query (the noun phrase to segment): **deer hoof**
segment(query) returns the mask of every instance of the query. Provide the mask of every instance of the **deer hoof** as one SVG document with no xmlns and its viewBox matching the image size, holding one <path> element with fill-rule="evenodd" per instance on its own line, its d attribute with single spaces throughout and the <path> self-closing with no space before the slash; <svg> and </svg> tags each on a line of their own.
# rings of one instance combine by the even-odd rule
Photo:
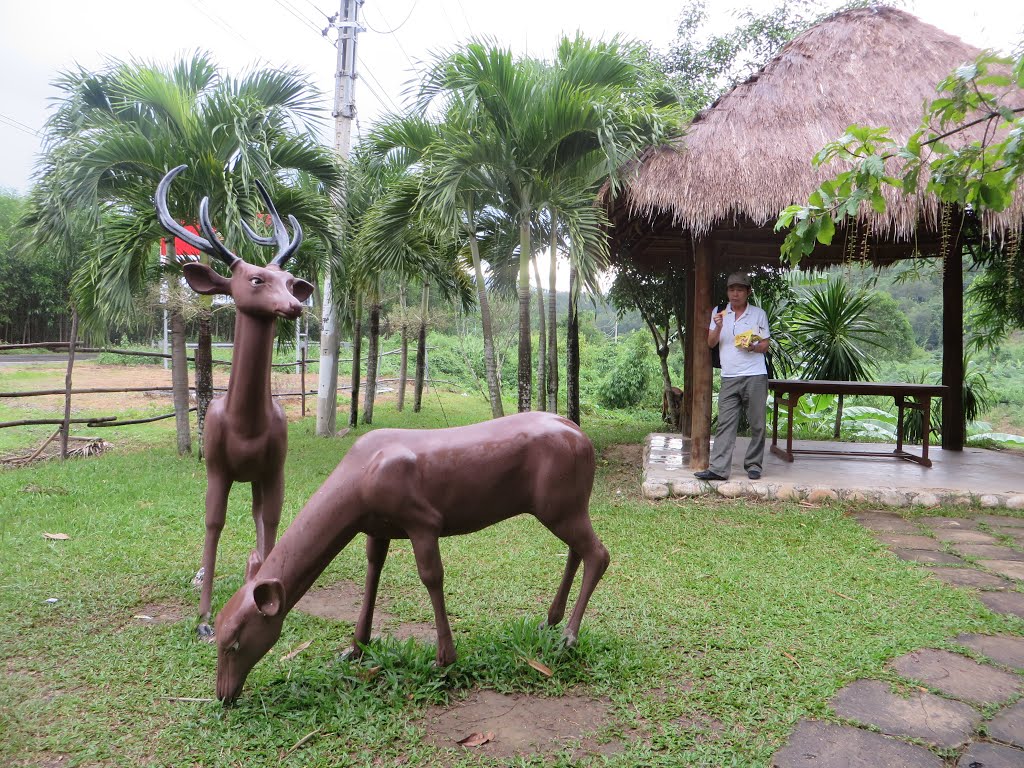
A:
<svg viewBox="0 0 1024 768">
<path fill-rule="evenodd" d="M 197 626 L 196 633 L 199 640 L 210 643 L 213 643 L 215 639 L 215 630 L 206 622 L 202 622 Z"/>
<path fill-rule="evenodd" d="M 563 643 L 565 647 L 569 648 L 573 648 L 577 643 L 577 637 L 576 633 L 567 630 L 563 635 Z"/>
<path fill-rule="evenodd" d="M 201 588 L 204 580 L 205 572 L 205 568 L 201 567 L 196 573 L 192 580 L 192 586 L 197 589 Z"/>
<path fill-rule="evenodd" d="M 346 661 L 355 661 L 361 658 L 362 654 L 362 650 L 358 645 L 354 644 L 353 645 L 344 650 L 339 656 L 339 660 Z"/>
</svg>

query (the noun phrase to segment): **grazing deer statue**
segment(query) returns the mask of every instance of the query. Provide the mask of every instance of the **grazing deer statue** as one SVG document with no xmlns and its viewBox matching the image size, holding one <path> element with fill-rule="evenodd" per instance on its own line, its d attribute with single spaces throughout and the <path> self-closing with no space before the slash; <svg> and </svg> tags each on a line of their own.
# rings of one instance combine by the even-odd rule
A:
<svg viewBox="0 0 1024 768">
<path fill-rule="evenodd" d="M 206 418 L 205 447 L 207 474 L 205 538 L 202 560 L 202 586 L 197 633 L 209 641 L 214 633 L 209 623 L 217 546 L 225 521 L 228 496 L 234 482 L 250 482 L 252 487 L 252 513 L 256 527 L 257 553 L 265 559 L 274 548 L 284 495 L 283 471 L 287 448 L 287 423 L 282 408 L 272 401 L 270 369 L 277 316 L 296 320 L 301 315 L 303 303 L 313 291 L 313 285 L 292 275 L 283 268 L 302 242 L 302 228 L 293 216 L 288 216 L 295 234 L 291 239 L 264 186 L 257 180 L 257 189 L 267 205 L 273 224 L 275 238 L 262 238 L 242 221 L 245 234 L 260 245 L 276 245 L 279 251 L 266 267 L 249 264 L 227 249 L 214 232 L 209 217 L 209 198 L 202 199 L 199 212 L 202 237 L 178 224 L 168 211 L 167 191 L 174 178 L 188 166 L 182 165 L 168 172 L 158 186 L 155 199 L 160 224 L 171 233 L 201 251 L 221 260 L 231 269 L 231 278 L 225 278 L 203 263 L 188 263 L 182 268 L 189 287 L 201 294 L 232 295 L 237 310 L 231 372 L 227 392 L 211 402 Z"/>
<path fill-rule="evenodd" d="M 593 531 L 588 509 L 595 468 L 594 447 L 578 426 L 560 416 L 544 412 L 527 412 L 465 427 L 431 430 L 379 429 L 361 437 L 300 512 L 267 559 L 252 552 L 244 584 L 220 611 L 215 622 L 218 657 L 216 694 L 225 704 L 237 700 L 248 673 L 279 639 L 285 617 L 333 559 L 360 532 L 367 534 L 367 572 L 363 601 L 354 634 L 353 652 L 369 641 L 380 574 L 392 539 L 410 539 L 419 573 L 432 601 L 437 634 L 436 663 L 441 666 L 452 664 L 457 656 L 445 608 L 438 537 L 470 533 L 523 513 L 530 513 L 570 547 L 562 581 L 547 614 L 547 625 L 556 625 L 563 618 L 570 589 L 581 560 L 584 565 L 581 591 L 563 633 L 567 644 L 574 645 L 587 603 L 609 563 L 609 553 Z"/>
</svg>

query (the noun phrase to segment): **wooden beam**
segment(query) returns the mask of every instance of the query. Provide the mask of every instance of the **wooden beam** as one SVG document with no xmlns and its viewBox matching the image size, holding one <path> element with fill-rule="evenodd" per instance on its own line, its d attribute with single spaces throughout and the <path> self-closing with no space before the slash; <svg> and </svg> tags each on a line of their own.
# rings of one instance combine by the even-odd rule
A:
<svg viewBox="0 0 1024 768">
<path fill-rule="evenodd" d="M 690 432 L 691 440 L 690 467 L 701 471 L 709 466 L 710 452 L 710 435 L 712 407 L 712 370 L 710 350 L 707 344 L 707 331 L 712 305 L 712 251 L 707 240 L 694 242 L 694 296 L 692 318 L 694 343 L 692 349 L 693 374 L 692 389 L 693 394 Z"/>
<path fill-rule="evenodd" d="M 693 391 L 693 348 L 694 340 L 699 336 L 699 329 L 695 324 L 693 315 L 694 297 L 694 275 L 692 264 L 687 263 L 684 269 L 684 286 L 685 294 L 683 304 L 685 335 L 683 340 L 684 346 L 683 396 L 680 423 L 681 434 L 687 437 L 691 435 L 692 423 Z"/>
<path fill-rule="evenodd" d="M 965 432 L 963 398 L 964 375 L 963 308 L 962 232 L 963 218 L 959 208 L 951 208 L 943 213 L 943 226 L 950 228 L 948 249 L 944 260 L 943 281 L 943 339 L 942 382 L 948 388 L 943 400 L 941 445 L 944 450 L 962 451 L 965 443 Z"/>
</svg>

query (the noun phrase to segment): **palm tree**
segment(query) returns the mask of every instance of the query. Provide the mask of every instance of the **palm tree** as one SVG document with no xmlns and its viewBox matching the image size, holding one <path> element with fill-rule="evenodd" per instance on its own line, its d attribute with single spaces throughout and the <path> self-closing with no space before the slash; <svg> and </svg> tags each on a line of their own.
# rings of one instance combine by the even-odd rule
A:
<svg viewBox="0 0 1024 768">
<path fill-rule="evenodd" d="M 436 175 L 448 173 L 448 152 L 456 136 L 461 138 L 469 129 L 459 123 L 461 112 L 454 108 L 438 123 L 411 115 L 390 117 L 377 125 L 371 133 L 366 144 L 368 151 L 380 162 L 390 162 L 409 170 L 410 180 L 417 179 L 419 186 L 415 199 L 407 199 L 409 207 L 406 211 L 392 210 L 390 220 L 383 222 L 392 233 L 401 232 L 410 224 L 407 215 L 414 215 L 441 238 L 446 228 L 455 233 L 469 248 L 481 318 L 485 364 L 485 374 L 493 419 L 504 415 L 494 344 L 492 322 L 481 253 L 481 238 L 488 238 L 494 230 L 497 198 L 492 180 L 472 167 L 456 182 L 443 189 L 436 180 Z"/>
<path fill-rule="evenodd" d="M 870 312 L 871 298 L 869 291 L 851 290 L 843 280 L 839 277 L 830 279 L 824 286 L 815 286 L 803 290 L 791 330 L 800 350 L 801 370 L 805 378 L 838 381 L 861 381 L 870 378 L 874 365 L 867 347 L 871 345 L 879 346 L 875 341 L 882 333 Z M 833 438 L 838 439 L 843 407 L 843 396 L 839 395 Z"/>
<path fill-rule="evenodd" d="M 458 257 L 459 246 L 453 229 L 419 208 L 422 180 L 405 159 L 380 152 L 381 145 L 377 144 L 358 152 L 352 167 L 358 180 L 351 185 L 361 191 L 353 206 L 350 200 L 349 217 L 353 231 L 353 277 L 357 284 L 366 286 L 371 298 L 371 329 L 364 422 L 372 421 L 373 386 L 376 364 L 376 351 L 379 347 L 379 316 L 381 305 L 380 283 L 388 276 L 394 276 L 404 284 L 416 279 L 421 285 L 421 303 L 418 333 L 414 411 L 420 411 L 426 360 L 426 334 L 431 288 L 436 286 L 442 298 L 459 300 L 465 308 L 473 303 L 468 279 Z"/>
<path fill-rule="evenodd" d="M 241 222 L 260 210 L 252 180 L 264 178 L 280 208 L 296 216 L 306 231 L 311 246 L 300 253 L 296 266 L 314 277 L 324 264 L 338 265 L 339 237 L 327 194 L 340 190 L 341 174 L 333 155 L 318 144 L 311 133 L 318 111 L 318 95 L 307 78 L 292 70 L 256 70 L 237 80 L 221 76 L 207 53 L 197 53 L 166 70 L 152 63 L 111 61 L 99 74 L 80 69 L 63 75 L 56 84 L 64 98 L 47 124 L 47 151 L 39 172 L 46 194 L 32 228 L 40 245 L 65 237 L 60 224 L 71 210 L 87 215 L 92 236 L 88 257 L 75 276 L 73 288 L 86 331 L 100 334 L 109 319 L 129 315 L 133 299 L 156 275 L 152 262 L 153 248 L 162 235 L 152 203 L 153 190 L 165 171 L 179 164 L 188 164 L 191 170 L 169 202 L 176 216 L 185 221 L 194 221 L 201 197 L 209 196 L 226 241 L 242 243 Z M 209 318 L 200 324 L 197 381 L 211 381 Z M 187 402 L 177 403 L 180 451 L 189 451 Z M 175 333 L 175 366 L 183 373 L 183 337 Z M 306 175 L 306 183 L 295 183 L 299 173 Z M 200 393 L 202 403 L 210 393 Z"/>
<path fill-rule="evenodd" d="M 519 411 L 531 409 L 530 263 L 533 256 L 533 224 L 543 207 L 553 230 L 562 229 L 581 278 L 593 286 L 607 250 L 603 214 L 593 203 L 597 187 L 646 146 L 657 142 L 677 124 L 678 109 L 665 100 L 663 113 L 644 84 L 648 73 L 628 48 L 615 41 L 594 44 L 581 38 L 562 41 L 554 66 L 529 58 L 514 60 L 510 51 L 482 42 L 471 42 L 462 50 L 440 56 L 428 71 L 418 95 L 418 107 L 424 111 L 434 100 L 443 99 L 449 114 L 456 111 L 465 130 L 446 145 L 444 171 L 438 175 L 437 197 L 450 197 L 470 173 L 491 180 L 506 215 L 519 226 Z M 557 365 L 551 367 L 554 385 L 542 382 L 557 399 Z M 549 341 L 550 354 L 557 354 L 557 344 Z M 548 324 L 550 331 L 558 333 L 552 317 Z M 553 290 L 549 298 L 549 311 L 554 299 Z"/>
</svg>

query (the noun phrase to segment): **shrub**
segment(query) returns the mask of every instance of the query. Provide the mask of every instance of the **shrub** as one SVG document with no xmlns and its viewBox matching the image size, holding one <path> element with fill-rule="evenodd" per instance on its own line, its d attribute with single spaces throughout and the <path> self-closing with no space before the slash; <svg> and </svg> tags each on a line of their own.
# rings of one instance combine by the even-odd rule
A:
<svg viewBox="0 0 1024 768">
<path fill-rule="evenodd" d="M 600 404 L 610 408 L 628 408 L 636 406 L 652 394 L 651 389 L 653 361 L 654 354 L 649 340 L 643 333 L 633 333 L 618 348 L 614 366 L 601 383 L 598 390 L 598 399 Z"/>
</svg>

